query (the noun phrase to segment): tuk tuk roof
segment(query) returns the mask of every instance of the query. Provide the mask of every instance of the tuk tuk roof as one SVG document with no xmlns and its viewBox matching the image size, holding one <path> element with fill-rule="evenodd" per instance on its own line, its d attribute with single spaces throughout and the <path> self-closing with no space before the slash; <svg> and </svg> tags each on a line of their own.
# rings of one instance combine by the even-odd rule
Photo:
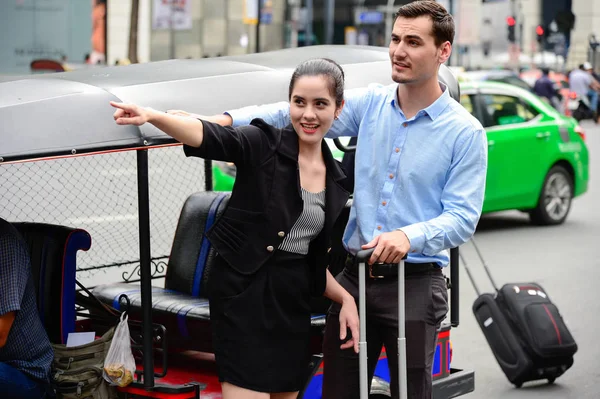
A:
<svg viewBox="0 0 600 399">
<path fill-rule="evenodd" d="M 387 48 L 363 46 L 312 46 L 254 54 L 195 60 L 172 60 L 122 66 L 94 68 L 52 74 L 5 77 L 0 80 L 0 162 L 7 162 L 52 157 L 70 156 L 93 152 L 141 148 L 176 142 L 150 124 L 139 127 L 116 125 L 112 117 L 114 110 L 108 101 L 130 102 L 160 110 L 179 109 L 209 115 L 244 106 L 286 101 L 289 82 L 293 69 L 303 60 L 319 57 L 331 58 L 343 66 L 346 78 L 346 88 L 363 87 L 371 83 L 387 84 L 392 82 Z"/>
</svg>

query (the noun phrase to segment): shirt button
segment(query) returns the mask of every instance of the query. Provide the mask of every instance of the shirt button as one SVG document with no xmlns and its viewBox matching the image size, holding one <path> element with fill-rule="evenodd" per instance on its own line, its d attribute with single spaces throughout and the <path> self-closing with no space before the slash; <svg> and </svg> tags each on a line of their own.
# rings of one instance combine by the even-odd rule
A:
<svg viewBox="0 0 600 399">
<path fill-rule="evenodd" d="M 392 175 L 391 173 L 389 176 L 390 179 L 393 179 L 394 177 L 393 173 Z"/>
<path fill-rule="evenodd" d="M 274 247 L 272 246 L 267 246 L 266 250 L 269 252 L 273 252 L 274 251 Z"/>
<path fill-rule="evenodd" d="M 383 206 L 386 206 L 387 204 L 386 200 L 385 202 L 384 200 L 382 203 Z"/>
<path fill-rule="evenodd" d="M 381 230 L 382 228 L 382 226 L 377 226 L 377 230 Z"/>
<path fill-rule="evenodd" d="M 402 125 L 402 126 L 406 128 L 408 125 L 405 121 Z"/>
<path fill-rule="evenodd" d="M 280 231 L 279 233 L 278 231 L 278 236 L 280 237 L 284 237 L 285 235 L 284 231 Z"/>
<path fill-rule="evenodd" d="M 397 146 L 395 149 L 396 154 L 397 153 L 401 152 L 400 151 L 400 150 Z"/>
</svg>

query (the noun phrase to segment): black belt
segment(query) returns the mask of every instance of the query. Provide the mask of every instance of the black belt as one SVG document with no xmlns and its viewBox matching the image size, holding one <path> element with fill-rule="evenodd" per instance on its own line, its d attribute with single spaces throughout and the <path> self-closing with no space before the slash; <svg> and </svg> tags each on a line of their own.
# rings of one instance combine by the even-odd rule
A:
<svg viewBox="0 0 600 399">
<path fill-rule="evenodd" d="M 372 279 L 393 278 L 397 278 L 398 274 L 398 264 L 380 263 L 376 263 L 372 265 L 367 264 L 366 269 L 367 277 Z M 405 262 L 405 276 L 423 275 L 441 273 L 441 267 L 436 263 L 431 262 L 425 263 L 415 263 Z M 353 255 L 348 255 L 345 264 L 345 270 L 352 275 L 358 276 L 358 263 Z"/>
</svg>

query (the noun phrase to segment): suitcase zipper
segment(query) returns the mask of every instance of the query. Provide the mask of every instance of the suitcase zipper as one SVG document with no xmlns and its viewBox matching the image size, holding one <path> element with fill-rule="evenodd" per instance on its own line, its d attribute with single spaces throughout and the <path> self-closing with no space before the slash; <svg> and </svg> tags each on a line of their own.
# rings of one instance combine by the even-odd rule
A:
<svg viewBox="0 0 600 399">
<path fill-rule="evenodd" d="M 558 327 L 554 318 L 548 308 L 545 304 L 542 304 L 552 323 L 554 327 L 558 340 L 559 345 L 562 345 L 562 339 Z"/>
</svg>

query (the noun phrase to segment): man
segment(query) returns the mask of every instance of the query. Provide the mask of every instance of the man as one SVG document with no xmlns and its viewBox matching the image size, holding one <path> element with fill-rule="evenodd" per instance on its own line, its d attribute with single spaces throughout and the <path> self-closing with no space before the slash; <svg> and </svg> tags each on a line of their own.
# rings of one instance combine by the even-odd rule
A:
<svg viewBox="0 0 600 399">
<path fill-rule="evenodd" d="M 542 75 L 535 83 L 533 89 L 534 93 L 541 97 L 546 98 L 551 105 L 556 109 L 560 109 L 560 101 L 558 97 L 558 91 L 555 83 L 551 80 L 549 76 L 550 70 L 546 66 L 541 68 Z"/>
<path fill-rule="evenodd" d="M 454 20 L 441 5 L 433 1 L 415 1 L 401 7 L 396 16 L 389 48 L 394 84 L 346 91 L 344 109 L 328 134 L 332 138 L 343 135 L 358 136 L 355 170 L 356 186 L 353 205 L 342 242 L 349 253 L 344 271 L 337 276 L 338 281 L 357 299 L 358 279 L 354 256 L 361 249 L 376 248 L 369 262 L 397 263 L 408 254 L 406 266 L 407 368 L 409 398 L 432 398 L 432 366 L 438 329 L 448 310 L 446 285 L 441 269 L 449 264 L 449 248 L 461 245 L 471 237 L 481 214 L 487 164 L 487 139 L 481 124 L 449 96 L 448 90 L 438 82 L 438 69 L 450 56 L 454 34 Z M 397 353 L 397 267 L 384 272 L 382 267 L 377 273 L 385 274 L 384 278 L 367 279 L 367 318 L 369 373 L 371 378 L 383 344 L 389 354 Z M 359 397 L 358 355 L 340 348 L 338 315 L 339 307 L 334 305 L 330 310 L 324 341 L 324 399 L 350 399 Z M 281 127 L 289 124 L 289 103 L 279 103 L 230 111 L 228 115 L 214 117 L 215 122 L 225 124 L 244 125 L 256 117 Z M 388 357 L 390 367 L 392 396 L 398 398 L 398 367 L 396 355 Z"/>
<path fill-rule="evenodd" d="M 0 390 L 2 399 L 37 399 L 44 398 L 49 382 L 50 367 L 53 357 L 53 350 L 39 317 L 36 305 L 36 299 L 28 251 L 25 244 L 16 229 L 8 222 L 0 218 Z"/>
<path fill-rule="evenodd" d="M 593 68 L 589 62 L 582 63 L 578 69 L 574 69 L 569 75 L 569 80 L 570 90 L 576 93 L 577 95 L 591 111 L 594 115 L 593 119 L 596 119 L 598 102 L 598 92 L 600 89 L 600 83 L 594 79 L 591 72 Z"/>
<path fill-rule="evenodd" d="M 492 21 L 488 18 L 484 18 L 481 30 L 481 36 L 482 48 L 484 57 L 488 58 L 490 54 L 492 45 L 492 41 L 495 37 L 495 33 L 493 29 Z"/>
</svg>

